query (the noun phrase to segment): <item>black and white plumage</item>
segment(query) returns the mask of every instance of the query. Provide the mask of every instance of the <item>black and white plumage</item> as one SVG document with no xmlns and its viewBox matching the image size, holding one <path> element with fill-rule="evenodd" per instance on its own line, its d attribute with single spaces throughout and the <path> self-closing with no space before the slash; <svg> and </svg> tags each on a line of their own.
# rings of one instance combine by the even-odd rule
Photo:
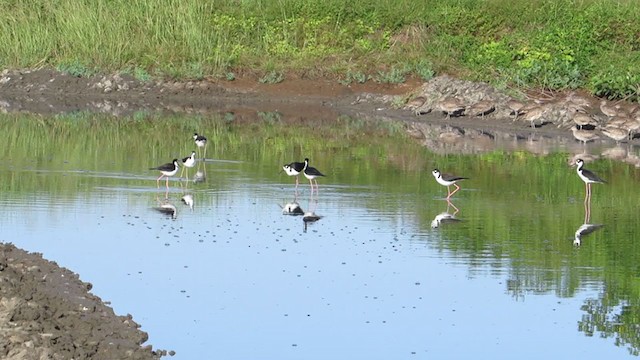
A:
<svg viewBox="0 0 640 360">
<path fill-rule="evenodd" d="M 584 160 L 578 158 L 575 162 L 577 166 L 577 173 L 581 180 L 585 182 L 586 190 L 586 195 L 588 199 L 591 194 L 591 184 L 596 183 L 606 183 L 606 181 L 602 179 L 596 174 L 589 170 L 584 168 Z"/>
<path fill-rule="evenodd" d="M 432 173 L 438 183 L 442 185 L 447 187 L 448 194 L 446 199 L 450 199 L 451 196 L 457 192 L 460 188 L 456 183 L 461 180 L 470 179 L 466 177 L 457 176 L 446 174 L 441 173 L 438 169 L 433 169 Z M 451 184 L 455 186 L 455 190 L 451 193 L 450 189 Z"/>
<path fill-rule="evenodd" d="M 204 149 L 202 158 L 204 159 L 206 154 L 207 138 L 204 136 L 197 133 L 194 133 L 193 138 L 195 143 L 199 150 L 200 149 Z"/>
<path fill-rule="evenodd" d="M 289 176 L 295 176 L 296 180 L 296 189 L 299 183 L 299 174 L 303 172 L 305 167 L 305 163 L 301 162 L 291 162 L 293 163 L 286 164 L 282 167 L 284 172 Z"/>
<path fill-rule="evenodd" d="M 207 138 L 204 136 L 197 134 L 199 133 L 194 133 L 193 138 L 197 147 L 202 148 L 206 146 L 207 144 Z"/>
<path fill-rule="evenodd" d="M 150 170 L 158 170 L 161 172 L 161 176 L 157 179 L 157 184 L 159 189 L 159 181 L 163 178 L 161 177 L 166 177 L 166 186 L 168 189 L 168 181 L 169 177 L 174 176 L 177 172 L 179 168 L 178 159 L 174 159 L 172 162 L 161 165 L 156 167 L 150 168 Z"/>
<path fill-rule="evenodd" d="M 318 190 L 318 186 L 316 178 L 319 177 L 324 177 L 325 175 L 320 172 L 320 171 L 313 167 L 309 166 L 309 159 L 305 157 L 304 164 L 303 173 L 306 178 L 309 179 L 312 192 L 314 187 L 313 184 L 315 182 L 316 193 Z"/>
<path fill-rule="evenodd" d="M 195 155 L 196 157 L 196 152 L 192 151 L 191 155 L 187 157 L 182 158 L 182 163 L 183 167 L 181 172 L 181 176 L 186 170 L 187 172 L 187 181 L 188 179 L 188 170 L 186 169 L 194 167 L 196 162 Z"/>
</svg>

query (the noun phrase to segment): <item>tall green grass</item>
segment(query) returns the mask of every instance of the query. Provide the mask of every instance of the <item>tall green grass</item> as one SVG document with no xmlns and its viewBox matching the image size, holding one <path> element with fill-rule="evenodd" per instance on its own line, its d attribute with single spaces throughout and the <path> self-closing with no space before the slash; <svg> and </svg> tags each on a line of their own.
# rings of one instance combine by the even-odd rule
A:
<svg viewBox="0 0 640 360">
<path fill-rule="evenodd" d="M 306 75 L 335 77 L 344 82 L 353 81 L 353 74 L 362 74 L 359 78 L 383 82 L 402 82 L 410 75 L 427 79 L 435 73 L 447 72 L 471 79 L 488 81 L 505 86 L 532 87 L 549 89 L 586 88 L 597 96 L 638 100 L 640 77 L 636 69 L 640 68 L 640 3 L 630 0 L 488 0 L 484 1 L 458 0 L 341 1 L 283 0 L 223 0 L 206 2 L 195 0 L 5 0 L 0 5 L 0 67 L 32 67 L 46 65 L 85 73 L 137 69 L 154 75 L 181 78 L 225 77 L 229 73 L 256 73 L 257 78 L 269 73 L 299 72 Z"/>
</svg>

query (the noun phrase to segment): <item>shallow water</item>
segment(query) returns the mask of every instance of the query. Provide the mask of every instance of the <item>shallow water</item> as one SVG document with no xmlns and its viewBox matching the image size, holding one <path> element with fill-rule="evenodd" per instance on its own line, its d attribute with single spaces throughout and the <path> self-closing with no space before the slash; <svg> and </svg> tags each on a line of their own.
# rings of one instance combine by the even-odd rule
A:
<svg viewBox="0 0 640 360">
<path fill-rule="evenodd" d="M 234 124 L 227 118 L 137 118 L 113 120 L 87 115 L 46 119 L 6 115 L 0 128 L 7 137 L 0 149 L 6 161 L 0 171 L 2 194 L 0 212 L 0 241 L 11 242 L 79 273 L 82 280 L 93 283 L 93 293 L 110 302 L 118 314 L 130 313 L 148 334 L 155 348 L 176 350 L 176 359 L 343 359 L 464 358 L 559 357 L 622 358 L 637 353 L 640 344 L 638 267 L 640 254 L 635 239 L 638 228 L 637 171 L 628 165 L 604 159 L 587 164 L 610 183 L 594 187 L 593 199 L 584 205 L 584 186 L 567 163 L 567 148 L 552 148 L 543 156 L 528 155 L 523 149 L 470 155 L 435 155 L 400 135 L 393 126 L 349 119 L 313 129 L 257 118 L 256 123 Z M 156 186 L 157 173 L 147 168 L 190 154 L 194 130 L 211 136 L 206 158 L 188 176 L 201 172 L 200 182 L 172 179 L 168 188 Z M 283 163 L 308 157 L 328 177 L 319 179 L 319 191 L 313 194 L 303 177 L 296 191 L 294 180 L 279 172 Z M 447 189 L 436 184 L 430 172 L 435 167 L 470 177 L 449 204 L 443 199 Z M 294 203 L 321 218 L 313 223 L 283 212 L 283 206 Z M 580 247 L 574 246 L 575 231 L 586 222 L 603 226 L 582 238 Z M 192 198 L 192 208 L 181 200 Z"/>
</svg>

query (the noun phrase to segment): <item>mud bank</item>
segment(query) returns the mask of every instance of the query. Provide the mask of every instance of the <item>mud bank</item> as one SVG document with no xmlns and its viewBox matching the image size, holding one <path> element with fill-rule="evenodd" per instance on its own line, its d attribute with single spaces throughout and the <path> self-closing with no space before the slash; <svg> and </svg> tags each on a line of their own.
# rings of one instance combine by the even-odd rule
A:
<svg viewBox="0 0 640 360">
<path fill-rule="evenodd" d="M 154 351 L 151 345 L 143 345 L 149 337 L 130 316 L 118 316 L 98 297 L 90 293 L 92 285 L 81 281 L 78 276 L 70 271 L 42 258 L 40 254 L 28 253 L 10 244 L 0 244 L 0 333 L 0 358 L 7 359 L 158 359 L 167 351 Z"/>
</svg>

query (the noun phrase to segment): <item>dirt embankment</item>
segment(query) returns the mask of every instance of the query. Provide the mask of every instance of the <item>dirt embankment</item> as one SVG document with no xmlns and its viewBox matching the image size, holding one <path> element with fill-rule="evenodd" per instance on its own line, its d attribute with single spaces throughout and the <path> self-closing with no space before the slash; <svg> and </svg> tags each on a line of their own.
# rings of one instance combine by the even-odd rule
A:
<svg viewBox="0 0 640 360">
<path fill-rule="evenodd" d="M 118 316 L 98 297 L 90 293 L 91 284 L 82 282 L 77 275 L 53 262 L 47 261 L 38 254 L 27 253 L 10 244 L 0 244 L 0 334 L 0 358 L 21 360 L 42 359 L 159 359 L 167 351 L 154 351 L 150 345 L 143 345 L 149 337 L 130 316 Z"/>
</svg>

